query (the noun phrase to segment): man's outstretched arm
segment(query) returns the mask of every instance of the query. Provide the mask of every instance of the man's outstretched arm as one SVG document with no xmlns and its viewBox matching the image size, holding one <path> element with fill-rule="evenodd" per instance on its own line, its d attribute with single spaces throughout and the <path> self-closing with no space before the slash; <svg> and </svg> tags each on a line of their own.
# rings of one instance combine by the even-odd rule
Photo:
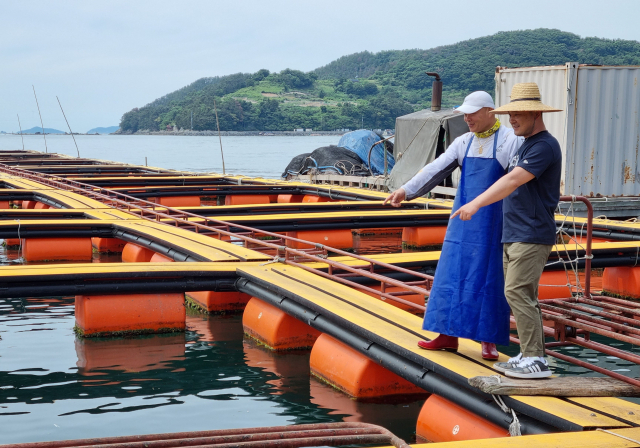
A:
<svg viewBox="0 0 640 448">
<path fill-rule="evenodd" d="M 452 219 L 459 215 L 461 220 L 470 220 L 473 215 L 481 208 L 501 200 L 508 196 L 520 186 L 535 178 L 535 176 L 526 170 L 520 167 L 516 167 L 509 173 L 498 180 L 488 189 L 469 203 L 459 208 L 451 217 Z"/>
</svg>

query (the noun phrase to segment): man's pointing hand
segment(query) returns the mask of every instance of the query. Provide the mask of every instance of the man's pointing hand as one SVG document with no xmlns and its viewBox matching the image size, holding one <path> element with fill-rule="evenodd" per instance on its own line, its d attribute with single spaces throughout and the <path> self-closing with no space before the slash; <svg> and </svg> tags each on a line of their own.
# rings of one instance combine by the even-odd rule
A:
<svg viewBox="0 0 640 448">
<path fill-rule="evenodd" d="M 473 201 L 461 207 L 452 215 L 450 219 L 452 219 L 459 215 L 461 220 L 465 221 L 470 220 L 473 215 L 479 210 L 479 207 L 475 205 Z"/>
<path fill-rule="evenodd" d="M 399 189 L 390 194 L 384 201 L 382 205 L 386 205 L 388 203 L 394 207 L 400 207 L 402 201 L 406 198 L 406 194 L 404 190 L 405 189 L 400 188 Z"/>
</svg>

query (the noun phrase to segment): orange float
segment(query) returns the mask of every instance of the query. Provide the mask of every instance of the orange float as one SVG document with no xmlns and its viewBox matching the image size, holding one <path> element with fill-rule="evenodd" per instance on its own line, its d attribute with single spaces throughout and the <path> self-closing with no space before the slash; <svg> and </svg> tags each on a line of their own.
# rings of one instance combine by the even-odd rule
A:
<svg viewBox="0 0 640 448">
<path fill-rule="evenodd" d="M 311 373 L 325 382 L 355 398 L 369 398 L 393 395 L 420 394 L 427 392 L 376 363 L 360 353 L 326 334 L 322 334 L 316 341 L 312 349 L 310 357 L 310 365 Z"/>
<path fill-rule="evenodd" d="M 304 195 L 281 194 L 277 196 L 277 203 L 299 203 L 303 201 Z"/>
<path fill-rule="evenodd" d="M 0 201 L 0 209 L 7 209 L 11 208 L 10 205 L 10 201 Z"/>
<path fill-rule="evenodd" d="M 226 195 L 225 198 L 225 206 L 234 205 L 240 205 L 263 204 L 270 203 L 270 199 L 269 195 Z"/>
<path fill-rule="evenodd" d="M 27 201 L 22 201 L 22 203 L 21 205 L 22 209 L 34 209 L 38 201 L 29 200 Z"/>
<path fill-rule="evenodd" d="M 52 207 L 47 204 L 45 204 L 41 202 L 37 202 L 35 206 L 34 205 L 34 209 L 49 209 Z"/>
<path fill-rule="evenodd" d="M 207 291 L 198 291 L 196 292 L 187 292 L 186 297 L 192 301 L 200 308 L 206 312 L 216 314 L 221 313 L 242 311 L 245 307 L 251 297 L 247 294 L 236 291 L 223 292 Z"/>
<path fill-rule="evenodd" d="M 391 300 L 384 299 L 387 303 L 409 312 L 423 316 L 424 312 L 408 305 Z M 397 296 L 401 299 L 409 301 L 417 305 L 425 306 L 425 296 L 418 294 L 412 294 L 408 295 Z M 407 290 L 403 288 L 394 286 L 387 286 L 384 291 L 388 293 L 393 292 L 400 292 Z M 375 298 L 382 300 L 381 296 L 367 291 L 360 291 Z M 380 291 L 382 286 L 375 284 L 377 285 L 367 285 L 368 287 Z"/>
<path fill-rule="evenodd" d="M 311 327 L 287 314 L 278 308 L 253 297 L 247 303 L 243 316 L 243 327 L 246 334 L 262 343 L 272 350 L 306 349 L 312 347 L 315 341 L 321 333 Z"/>
<path fill-rule="evenodd" d="M 184 303 L 184 294 L 179 293 L 171 294 L 140 294 L 118 295 L 81 295 L 75 297 L 75 312 L 77 331 L 81 336 L 99 336 L 132 333 L 158 333 L 184 331 L 186 313 Z"/>
<path fill-rule="evenodd" d="M 603 293 L 610 295 L 619 296 L 626 298 L 639 299 L 640 297 L 640 267 L 608 267 L 603 270 L 602 285 Z"/>
<path fill-rule="evenodd" d="M 175 260 L 164 255 L 159 253 L 154 253 L 154 254 L 149 261 L 152 262 L 166 263 L 167 262 L 174 262 Z"/>
<path fill-rule="evenodd" d="M 432 227 L 407 227 L 403 228 L 402 237 L 402 242 L 408 246 L 413 247 L 427 247 L 440 246 L 443 244 L 447 226 L 434 226 Z"/>
<path fill-rule="evenodd" d="M 201 200 L 199 196 L 170 196 L 168 197 L 159 197 L 155 198 L 155 202 L 159 205 L 170 207 L 201 207 Z"/>
<path fill-rule="evenodd" d="M 22 256 L 27 261 L 46 261 L 59 260 L 78 261 L 85 260 L 90 261 L 92 258 L 91 238 L 27 238 L 22 240 Z"/>
<path fill-rule="evenodd" d="M 449 401 L 437 395 L 431 395 L 423 406 L 418 419 L 416 433 L 419 442 L 427 441 L 432 442 L 439 442 L 458 441 L 504 437 L 509 437 L 508 431 Z"/>
<path fill-rule="evenodd" d="M 323 197 L 315 195 L 304 195 L 302 199 L 303 204 L 304 203 L 308 203 L 327 202 L 331 202 L 330 198 L 326 197 Z"/>
<path fill-rule="evenodd" d="M 341 249 L 353 248 L 353 236 L 350 229 L 332 229 L 330 230 L 314 230 L 294 231 L 286 232 L 286 236 L 321 244 L 331 247 Z M 291 248 L 298 249 L 302 248 L 307 249 L 311 247 L 307 244 L 290 241 L 286 241 L 286 245 Z"/>
<path fill-rule="evenodd" d="M 123 251 L 123 249 L 127 243 L 125 241 L 115 238 L 110 238 L 92 237 L 91 239 L 92 247 L 98 252 L 103 253 L 110 252 L 114 252 L 118 253 Z"/>
<path fill-rule="evenodd" d="M 155 252 L 151 250 L 138 245 L 133 243 L 127 243 L 124 247 L 122 251 L 122 262 L 149 262 L 155 253 Z"/>
<path fill-rule="evenodd" d="M 18 246 L 21 244 L 21 240 L 17 238 L 8 238 L 4 240 L 7 247 L 14 246 Z"/>
<path fill-rule="evenodd" d="M 572 298 L 572 289 L 567 284 L 573 274 L 569 274 L 569 280 L 567 277 L 567 273 L 564 271 L 553 271 L 543 272 L 539 283 L 538 292 L 538 300 L 545 300 L 563 298 Z M 575 275 L 573 280 L 575 283 Z"/>
</svg>

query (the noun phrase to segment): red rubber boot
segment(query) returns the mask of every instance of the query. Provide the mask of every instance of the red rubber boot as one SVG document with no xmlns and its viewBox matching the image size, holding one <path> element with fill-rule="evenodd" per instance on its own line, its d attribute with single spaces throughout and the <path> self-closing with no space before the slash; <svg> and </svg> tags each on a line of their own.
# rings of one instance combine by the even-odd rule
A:
<svg viewBox="0 0 640 448">
<path fill-rule="evenodd" d="M 499 352 L 497 350 L 496 345 L 492 343 L 483 342 L 481 343 L 482 349 L 482 358 L 488 360 L 498 360 L 499 356 Z"/>
<path fill-rule="evenodd" d="M 452 351 L 454 352 L 458 350 L 458 338 L 456 337 L 441 334 L 431 341 L 426 341 L 422 340 L 418 342 L 418 346 L 423 349 L 430 350 L 441 350 Z"/>
</svg>

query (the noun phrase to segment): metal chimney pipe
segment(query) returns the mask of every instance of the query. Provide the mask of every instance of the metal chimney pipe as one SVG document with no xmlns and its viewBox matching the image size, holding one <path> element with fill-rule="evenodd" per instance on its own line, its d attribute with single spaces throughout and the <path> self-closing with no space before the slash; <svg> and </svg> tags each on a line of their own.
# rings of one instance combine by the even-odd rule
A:
<svg viewBox="0 0 640 448">
<path fill-rule="evenodd" d="M 436 77 L 432 84 L 432 90 L 431 111 L 437 111 L 441 110 L 442 90 L 443 84 L 440 77 L 438 73 L 434 72 L 425 72 L 429 76 Z"/>
</svg>

